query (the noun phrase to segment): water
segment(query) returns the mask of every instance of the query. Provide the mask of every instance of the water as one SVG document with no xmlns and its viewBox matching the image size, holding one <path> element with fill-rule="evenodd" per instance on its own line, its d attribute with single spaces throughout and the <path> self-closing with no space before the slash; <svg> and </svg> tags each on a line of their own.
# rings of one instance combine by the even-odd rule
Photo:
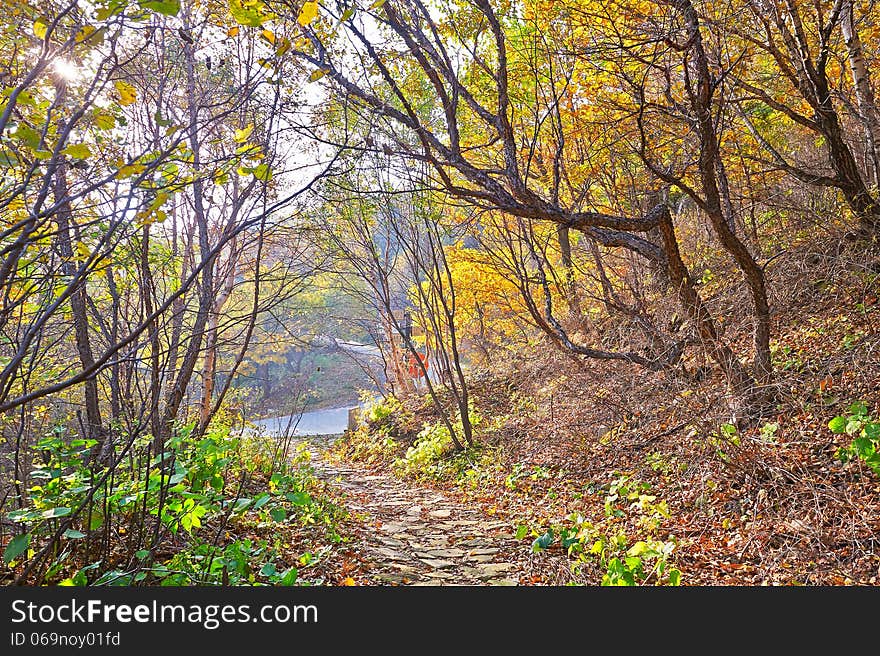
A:
<svg viewBox="0 0 880 656">
<path fill-rule="evenodd" d="M 348 411 L 355 406 L 307 412 L 300 416 L 285 416 L 253 421 L 255 425 L 264 429 L 270 434 L 283 434 L 287 431 L 295 436 L 340 434 L 348 428 Z"/>
</svg>

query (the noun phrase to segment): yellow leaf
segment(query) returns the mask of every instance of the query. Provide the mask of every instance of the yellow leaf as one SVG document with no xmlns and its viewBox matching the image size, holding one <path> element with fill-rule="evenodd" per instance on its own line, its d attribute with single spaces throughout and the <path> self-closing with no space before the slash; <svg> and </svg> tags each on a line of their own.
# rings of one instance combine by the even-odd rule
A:
<svg viewBox="0 0 880 656">
<path fill-rule="evenodd" d="M 36 36 L 40 39 L 45 39 L 48 29 L 48 25 L 44 18 L 39 18 L 33 22 L 33 31 Z"/>
<path fill-rule="evenodd" d="M 135 88 L 127 82 L 122 80 L 115 80 L 114 85 L 119 95 L 119 101 L 121 105 L 125 106 L 133 104 L 136 101 L 137 95 Z"/>
<path fill-rule="evenodd" d="M 253 124 L 252 124 L 242 129 L 236 129 L 234 135 L 234 141 L 237 143 L 244 143 L 252 132 L 254 128 Z"/>
<path fill-rule="evenodd" d="M 297 20 L 301 26 L 307 26 L 318 16 L 318 6 L 317 2 L 309 1 L 303 4 Z"/>
<path fill-rule="evenodd" d="M 356 584 L 353 578 L 351 577 L 347 577 L 342 581 L 342 585 L 347 586 L 356 586 Z"/>
<path fill-rule="evenodd" d="M 118 179 L 122 179 L 140 174 L 147 167 L 142 163 L 134 161 L 130 164 L 122 166 L 118 171 L 116 176 Z"/>
<path fill-rule="evenodd" d="M 316 69 L 310 76 L 309 81 L 312 82 L 316 81 L 320 79 L 326 75 L 328 71 L 327 69 Z"/>
<path fill-rule="evenodd" d="M 88 42 L 96 46 L 100 42 L 103 35 L 103 27 L 101 32 L 99 35 L 97 29 L 90 25 L 84 25 L 77 33 L 74 40 L 78 43 Z"/>
<path fill-rule="evenodd" d="M 228 37 L 234 37 L 238 35 L 239 33 L 239 27 L 237 26 L 232 26 L 234 27 L 229 28 L 226 33 Z"/>
<path fill-rule="evenodd" d="M 82 241 L 76 243 L 76 258 L 81 261 L 87 260 L 91 255 L 91 250 Z"/>
<path fill-rule="evenodd" d="M 267 41 L 274 46 L 276 38 L 274 33 L 271 30 L 265 29 L 261 31 L 261 36 Z"/>
</svg>

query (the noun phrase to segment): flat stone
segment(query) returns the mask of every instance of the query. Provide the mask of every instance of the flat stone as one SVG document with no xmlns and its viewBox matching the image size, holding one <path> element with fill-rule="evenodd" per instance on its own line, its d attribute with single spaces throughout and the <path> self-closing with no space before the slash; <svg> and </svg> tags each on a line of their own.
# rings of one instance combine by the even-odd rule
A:
<svg viewBox="0 0 880 656">
<path fill-rule="evenodd" d="M 487 580 L 487 584 L 494 586 L 518 586 L 518 581 L 512 579 L 506 578 L 495 578 Z"/>
<path fill-rule="evenodd" d="M 444 545 L 448 543 L 450 536 L 443 534 L 439 534 L 433 533 L 431 534 L 422 536 L 424 540 L 434 543 Z"/>
<path fill-rule="evenodd" d="M 397 539 L 391 537 L 379 536 L 379 541 L 383 544 L 390 547 L 404 547 L 407 545 L 404 541 Z"/>
<path fill-rule="evenodd" d="M 448 523 L 456 527 L 468 526 L 466 527 L 475 526 L 480 525 L 480 522 L 475 520 L 456 520 Z"/>
<path fill-rule="evenodd" d="M 437 569 L 441 569 L 455 566 L 455 563 L 446 560 L 430 558 L 419 558 L 420 561 L 432 568 Z M 493 576 L 494 574 L 489 575 Z"/>
<path fill-rule="evenodd" d="M 378 573 L 373 576 L 374 579 L 388 583 L 395 584 L 403 584 L 406 579 L 406 577 L 401 574 L 389 573 Z"/>
<path fill-rule="evenodd" d="M 429 515 L 434 518 L 443 519 L 450 517 L 452 513 L 452 511 L 448 509 L 440 509 L 429 512 Z"/>
<path fill-rule="evenodd" d="M 460 549 L 450 548 L 443 548 L 439 549 L 432 549 L 427 552 L 432 556 L 440 558 L 459 558 L 464 555 L 464 551 Z"/>
<path fill-rule="evenodd" d="M 408 528 L 400 524 L 392 523 L 385 523 L 379 528 L 382 532 L 394 534 L 405 532 Z"/>
<path fill-rule="evenodd" d="M 476 566 L 479 571 L 478 578 L 485 580 L 495 578 L 513 568 L 512 563 L 488 563 Z"/>
<path fill-rule="evenodd" d="M 478 554 L 476 555 L 468 556 L 467 559 L 472 562 L 483 563 L 488 563 L 494 561 L 494 555 L 490 554 Z"/>
<path fill-rule="evenodd" d="M 391 560 L 406 560 L 407 556 L 406 555 L 388 548 L 377 548 L 376 552 Z"/>
<path fill-rule="evenodd" d="M 485 528 L 490 530 L 495 529 L 503 528 L 508 530 L 511 528 L 507 522 L 497 521 L 485 525 Z"/>
<path fill-rule="evenodd" d="M 418 574 L 420 570 L 410 565 L 394 562 L 396 563 L 390 563 L 390 566 L 396 569 L 405 574 L 409 574 L 413 575 Z"/>
<path fill-rule="evenodd" d="M 461 540 L 456 542 L 456 545 L 466 547 L 478 547 L 485 544 L 485 540 L 478 538 L 470 538 L 472 539 Z"/>
<path fill-rule="evenodd" d="M 489 547 L 480 547 L 472 549 L 467 552 L 469 556 L 486 555 L 490 555 L 495 554 L 499 552 L 499 548 Z"/>
</svg>

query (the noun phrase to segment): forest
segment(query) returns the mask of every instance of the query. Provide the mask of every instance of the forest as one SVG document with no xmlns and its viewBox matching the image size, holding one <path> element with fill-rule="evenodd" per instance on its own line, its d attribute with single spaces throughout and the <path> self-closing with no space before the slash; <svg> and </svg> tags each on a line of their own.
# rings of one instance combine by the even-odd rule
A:
<svg viewBox="0 0 880 656">
<path fill-rule="evenodd" d="M 868 0 L 4 0 L 0 46 L 0 578 L 6 586 L 678 586 L 874 586 L 880 570 L 880 7 Z"/>
</svg>

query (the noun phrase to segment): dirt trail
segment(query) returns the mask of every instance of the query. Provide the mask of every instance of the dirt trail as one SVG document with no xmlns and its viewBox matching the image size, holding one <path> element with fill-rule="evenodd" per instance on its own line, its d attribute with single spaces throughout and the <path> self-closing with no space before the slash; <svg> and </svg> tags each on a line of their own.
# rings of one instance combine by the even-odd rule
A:
<svg viewBox="0 0 880 656">
<path fill-rule="evenodd" d="M 334 438 L 321 436 L 303 439 L 308 445 L 316 475 L 344 493 L 345 505 L 363 526 L 356 546 L 369 578 L 377 585 L 517 585 L 519 577 L 516 564 L 505 559 L 505 554 L 522 548 L 506 522 L 493 521 L 478 509 L 466 506 L 438 491 L 399 480 L 388 474 L 373 474 L 354 465 L 329 462 L 322 453 Z"/>
</svg>

